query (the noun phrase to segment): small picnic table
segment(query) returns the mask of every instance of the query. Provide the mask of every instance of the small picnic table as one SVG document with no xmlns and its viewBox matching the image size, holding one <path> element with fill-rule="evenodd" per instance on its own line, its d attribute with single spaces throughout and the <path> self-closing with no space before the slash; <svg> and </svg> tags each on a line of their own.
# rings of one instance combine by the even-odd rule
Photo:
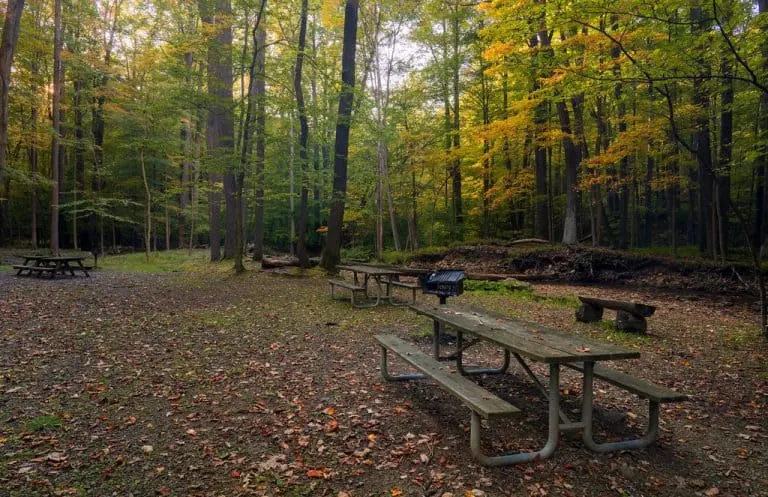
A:
<svg viewBox="0 0 768 497">
<path fill-rule="evenodd" d="M 24 265 L 14 265 L 13 268 L 17 270 L 17 275 L 22 275 L 26 272 L 27 275 L 48 273 L 52 279 L 57 274 L 64 274 L 69 273 L 75 277 L 75 271 L 82 271 L 86 277 L 89 277 L 88 271 L 92 268 L 83 264 L 85 257 L 79 256 L 57 256 L 35 255 L 24 255 Z"/>
<path fill-rule="evenodd" d="M 685 400 L 686 396 L 649 383 L 621 372 L 598 366 L 598 362 L 630 359 L 640 357 L 639 352 L 560 332 L 544 326 L 510 318 L 500 314 L 470 307 L 449 305 L 432 305 L 417 303 L 410 306 L 416 313 L 431 318 L 436 323 L 453 328 L 457 336 L 456 351 L 452 356 L 440 357 L 439 333 L 434 335 L 434 360 L 455 360 L 458 371 L 461 375 L 505 373 L 512 354 L 548 402 L 548 438 L 543 448 L 534 452 L 518 452 L 495 456 L 484 455 L 480 448 L 480 417 L 489 417 L 495 414 L 512 414 L 520 410 L 489 393 L 471 394 L 474 384 L 458 383 L 435 361 L 430 361 L 428 356 L 418 357 L 420 353 L 392 336 L 377 337 L 382 346 L 382 375 L 389 380 L 408 380 L 431 376 L 457 396 L 472 409 L 470 444 L 473 455 L 483 464 L 493 466 L 522 463 L 551 456 L 558 445 L 560 432 L 581 431 L 584 444 L 593 451 L 602 452 L 644 447 L 654 442 L 658 436 L 659 403 Z M 639 438 L 599 444 L 593 437 L 593 380 L 595 376 L 649 400 L 649 421 L 647 433 Z M 572 422 L 560 408 L 560 369 L 562 365 L 583 372 L 581 420 Z M 462 363 L 462 353 L 471 346 L 482 341 L 503 348 L 504 364 L 498 369 L 466 369 Z M 386 348 L 423 371 L 422 375 L 390 375 L 386 369 Z M 530 368 L 525 359 L 549 365 L 549 384 L 546 388 Z M 468 343 L 464 343 L 464 334 L 473 339 Z"/>
<path fill-rule="evenodd" d="M 361 286 L 364 290 L 367 296 L 370 296 L 369 291 L 369 280 L 373 280 L 376 285 L 376 301 L 374 305 L 378 305 L 381 299 L 392 303 L 391 287 L 390 282 L 404 273 L 397 269 L 363 265 L 339 265 L 337 269 L 352 272 L 355 284 Z M 361 284 L 358 275 L 362 275 L 363 281 Z"/>
</svg>

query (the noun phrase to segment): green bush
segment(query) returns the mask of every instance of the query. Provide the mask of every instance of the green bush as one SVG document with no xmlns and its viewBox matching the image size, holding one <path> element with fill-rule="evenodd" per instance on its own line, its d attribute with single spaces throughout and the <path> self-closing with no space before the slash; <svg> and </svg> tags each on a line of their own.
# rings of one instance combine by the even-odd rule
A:
<svg viewBox="0 0 768 497">
<path fill-rule="evenodd" d="M 345 248 L 341 248 L 341 258 L 346 259 L 363 261 L 367 261 L 372 260 L 375 256 L 374 250 L 372 247 L 364 246 L 355 246 L 357 247 Z"/>
</svg>

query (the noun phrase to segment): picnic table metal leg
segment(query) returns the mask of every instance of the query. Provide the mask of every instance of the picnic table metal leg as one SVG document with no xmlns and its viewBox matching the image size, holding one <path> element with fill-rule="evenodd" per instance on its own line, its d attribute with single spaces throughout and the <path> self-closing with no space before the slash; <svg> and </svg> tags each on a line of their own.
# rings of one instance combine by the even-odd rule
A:
<svg viewBox="0 0 768 497">
<path fill-rule="evenodd" d="M 550 457 L 554 452 L 558 444 L 560 431 L 559 416 L 560 407 L 559 382 L 559 364 L 550 364 L 548 419 L 548 438 L 543 448 L 536 452 L 520 452 L 496 456 L 488 456 L 483 453 L 480 444 L 481 418 L 473 410 L 471 420 L 470 445 L 472 454 L 481 464 L 489 466 L 498 466 L 523 463 Z"/>
<path fill-rule="evenodd" d="M 582 419 L 584 424 L 583 439 L 586 446 L 590 449 L 597 452 L 608 452 L 612 451 L 633 449 L 647 447 L 657 440 L 659 429 L 659 404 L 649 400 L 649 424 L 646 434 L 639 438 L 614 442 L 602 443 L 595 442 L 593 435 L 593 389 L 594 363 L 585 362 L 583 370 L 584 375 L 583 396 Z"/>
<path fill-rule="evenodd" d="M 465 348 L 463 345 L 463 333 L 457 331 L 457 349 L 455 354 L 457 371 L 458 370 L 461 375 L 474 375 L 487 374 L 491 375 L 496 374 L 504 374 L 508 369 L 510 362 L 510 353 L 507 349 L 503 349 L 504 357 L 503 364 L 498 368 L 487 368 L 465 369 L 463 365 L 462 358 L 463 351 Z"/>
<path fill-rule="evenodd" d="M 426 377 L 425 375 L 420 373 L 408 374 L 391 375 L 388 370 L 387 353 L 387 349 L 383 346 L 381 346 L 381 362 L 380 364 L 381 374 L 384 379 L 388 381 L 408 381 L 412 380 L 425 379 Z"/>
<path fill-rule="evenodd" d="M 531 379 L 533 381 L 537 388 L 545 399 L 549 399 L 549 391 L 544 386 L 537 376 L 533 372 L 524 360 L 519 354 L 515 353 L 514 356 L 516 360 Z M 560 409 L 559 415 L 561 420 L 564 424 L 560 426 L 561 431 L 568 431 L 576 429 L 581 429 L 581 425 L 573 424 L 564 412 Z"/>
</svg>

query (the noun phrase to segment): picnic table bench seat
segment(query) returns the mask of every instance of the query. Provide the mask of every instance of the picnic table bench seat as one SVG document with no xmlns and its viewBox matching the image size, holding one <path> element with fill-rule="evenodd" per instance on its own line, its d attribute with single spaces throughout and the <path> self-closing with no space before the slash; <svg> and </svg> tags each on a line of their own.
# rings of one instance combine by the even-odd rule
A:
<svg viewBox="0 0 768 497">
<path fill-rule="evenodd" d="M 38 276 L 44 273 L 49 273 L 52 278 L 56 270 L 56 267 L 42 266 L 15 265 L 11 266 L 17 270 L 17 275 L 21 275 L 25 270 L 31 275 L 34 271 Z"/>
<path fill-rule="evenodd" d="M 594 369 L 594 376 L 636 395 L 641 398 L 646 399 L 655 403 L 669 403 L 689 400 L 689 396 L 654 384 L 623 372 L 595 364 Z M 583 372 L 583 363 L 566 363 L 567 367 Z"/>
<path fill-rule="evenodd" d="M 328 280 L 330 287 L 331 298 L 338 299 L 335 295 L 335 287 L 340 287 L 350 291 L 351 293 L 350 301 L 353 306 L 358 308 L 371 307 L 376 304 L 357 304 L 355 297 L 358 292 L 362 292 L 363 296 L 365 295 L 366 291 L 365 287 L 343 280 Z"/>
<path fill-rule="evenodd" d="M 376 335 L 375 337 L 381 346 L 381 376 L 388 381 L 404 381 L 431 378 L 447 391 L 457 398 L 471 410 L 470 441 L 471 454 L 480 462 L 487 465 L 498 465 L 504 463 L 504 456 L 487 456 L 481 451 L 480 437 L 481 425 L 479 417 L 490 420 L 498 418 L 516 416 L 520 414 L 520 409 L 483 388 L 459 373 L 444 366 L 424 353 L 394 335 Z M 407 374 L 391 375 L 388 370 L 387 361 L 387 351 L 391 351 L 403 360 L 421 372 L 416 374 Z"/>
<path fill-rule="evenodd" d="M 600 443 L 593 440 L 591 425 L 591 411 L 585 422 L 585 427 L 588 431 L 584 437 L 585 444 L 592 450 L 599 452 L 607 452 L 615 450 L 621 450 L 646 447 L 653 443 L 658 438 L 659 426 L 660 404 L 683 401 L 688 400 L 688 396 L 656 385 L 623 372 L 594 364 L 592 375 L 647 400 L 649 404 L 648 413 L 648 424 L 645 434 L 635 439 L 616 442 L 608 442 Z M 565 366 L 580 371 L 585 372 L 583 363 L 566 363 Z M 591 398 L 593 392 L 583 392 Z"/>
<path fill-rule="evenodd" d="M 406 301 L 402 302 L 392 298 L 392 305 L 406 305 L 409 303 L 415 303 L 416 299 L 416 295 L 417 291 L 421 290 L 421 286 L 417 283 L 404 281 L 395 280 L 391 280 L 387 283 L 393 287 L 402 288 L 411 291 L 411 297 L 410 302 Z"/>
</svg>

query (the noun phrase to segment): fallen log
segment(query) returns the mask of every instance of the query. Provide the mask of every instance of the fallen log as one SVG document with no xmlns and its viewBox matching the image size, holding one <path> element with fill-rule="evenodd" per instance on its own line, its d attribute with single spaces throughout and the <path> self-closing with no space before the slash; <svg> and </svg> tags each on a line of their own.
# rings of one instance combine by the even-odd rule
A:
<svg viewBox="0 0 768 497">
<path fill-rule="evenodd" d="M 298 258 L 294 257 L 264 257 L 262 260 L 262 269 L 274 269 L 286 267 L 298 267 L 300 266 Z M 309 259 L 310 267 L 318 266 L 319 262 L 319 258 L 314 257 Z"/>
</svg>

